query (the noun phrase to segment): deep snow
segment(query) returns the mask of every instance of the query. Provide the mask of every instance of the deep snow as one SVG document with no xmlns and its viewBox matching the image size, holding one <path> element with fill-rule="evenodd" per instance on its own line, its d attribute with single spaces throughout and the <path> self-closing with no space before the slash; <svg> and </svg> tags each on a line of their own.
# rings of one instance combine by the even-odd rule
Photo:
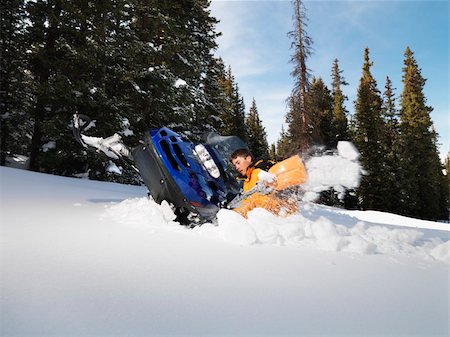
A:
<svg viewBox="0 0 450 337">
<path fill-rule="evenodd" d="M 218 224 L 208 224 L 190 230 L 177 224 L 169 204 L 158 205 L 146 198 L 146 188 L 46 175 L 4 167 L 0 170 L 1 196 L 1 294 L 1 336 L 331 336 L 449 336 L 449 224 L 412 219 L 381 212 L 349 211 L 303 202 L 300 213 L 286 218 L 276 217 L 260 209 L 252 210 L 247 221 L 232 211 L 222 210 L 218 216 Z"/>
</svg>

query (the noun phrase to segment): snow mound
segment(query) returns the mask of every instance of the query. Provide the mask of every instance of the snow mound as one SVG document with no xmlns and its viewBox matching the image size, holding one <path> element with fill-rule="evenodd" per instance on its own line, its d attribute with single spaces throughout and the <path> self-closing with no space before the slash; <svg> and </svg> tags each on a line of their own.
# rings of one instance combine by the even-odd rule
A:
<svg viewBox="0 0 450 337">
<path fill-rule="evenodd" d="M 220 210 L 218 218 L 218 228 L 226 241 L 238 244 L 262 244 L 295 245 L 337 252 L 341 251 L 362 254 L 375 254 L 416 256 L 424 258 L 431 258 L 450 263 L 449 242 L 444 242 L 440 240 L 422 241 L 423 233 L 415 229 L 391 229 L 381 225 L 370 226 L 361 221 L 350 227 L 345 225 L 334 223 L 331 219 L 321 216 L 316 220 L 309 219 L 299 213 L 286 218 L 278 217 L 263 209 L 258 208 L 249 212 L 248 220 L 232 211 L 226 210 Z"/>
<path fill-rule="evenodd" d="M 403 228 L 391 228 L 383 225 L 367 223 L 362 221 L 349 221 L 352 217 L 343 215 L 338 219 L 331 210 L 328 217 L 319 206 L 311 204 L 301 204 L 299 213 L 286 217 L 279 217 L 261 208 L 256 208 L 249 212 L 247 219 L 232 210 L 222 209 L 217 213 L 217 224 L 207 223 L 190 231 L 176 222 L 176 217 L 170 205 L 164 202 L 160 205 L 148 198 L 136 198 L 125 200 L 117 204 L 107 206 L 103 215 L 103 219 L 114 221 L 130 227 L 142 229 L 152 233 L 163 230 L 167 230 L 198 234 L 211 239 L 217 239 L 231 244 L 244 246 L 263 245 L 304 247 L 308 248 L 334 252 L 344 252 L 363 255 L 372 254 L 391 256 L 411 256 L 431 260 L 438 260 L 450 264 L 450 243 L 439 238 L 425 239 L 423 232 L 417 229 Z"/>
<path fill-rule="evenodd" d="M 179 227 L 179 223 L 175 222 L 176 217 L 170 205 L 164 200 L 161 205 L 148 198 L 144 197 L 140 198 L 127 199 L 117 204 L 110 206 L 106 206 L 106 210 L 101 219 L 113 220 L 129 227 L 138 228 L 153 232 L 157 229 L 163 226 L 167 227 L 171 227 L 175 226 Z"/>
<path fill-rule="evenodd" d="M 225 241 L 243 245 L 259 244 L 294 245 L 329 251 L 341 252 L 348 252 L 360 254 L 373 254 L 415 256 L 427 259 L 434 259 L 450 263 L 449 241 L 444 242 L 440 239 L 433 239 L 429 241 L 423 240 L 424 233 L 416 229 L 392 229 L 385 226 L 376 225 L 372 226 L 360 221 L 352 226 L 336 223 L 330 219 L 320 215 L 315 221 L 300 213 L 284 218 L 276 216 L 264 209 L 258 208 L 248 212 L 248 219 L 244 218 L 235 212 L 228 210 L 221 210 L 218 214 L 218 229 Z"/>
</svg>

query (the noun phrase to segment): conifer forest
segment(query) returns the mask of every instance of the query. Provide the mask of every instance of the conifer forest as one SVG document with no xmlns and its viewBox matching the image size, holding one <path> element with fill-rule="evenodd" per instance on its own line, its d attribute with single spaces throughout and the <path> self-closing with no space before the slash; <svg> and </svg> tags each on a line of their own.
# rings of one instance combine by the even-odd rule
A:
<svg viewBox="0 0 450 337">
<path fill-rule="evenodd" d="M 121 176 L 109 171 L 110 159 L 85 150 L 72 138 L 72 116 L 77 113 L 89 116 L 95 125 L 85 133 L 105 138 L 119 132 L 129 147 L 137 145 L 145 132 L 151 128 L 166 126 L 194 141 L 199 141 L 205 132 L 214 131 L 222 135 L 236 135 L 245 141 L 255 156 L 281 160 L 295 153 L 308 153 L 320 146 L 327 149 L 335 148 L 339 140 L 352 141 L 360 152 L 360 160 L 365 172 L 359 188 L 349 192 L 345 200 L 338 200 L 332 191 L 323 194 L 320 202 L 336 206 L 385 211 L 424 219 L 449 220 L 449 158 L 442 164 L 438 151 L 438 137 L 430 116 L 431 110 L 423 91 L 426 81 L 411 49 L 405 45 L 403 66 L 401 95 L 396 96 L 389 76 L 384 83 L 376 83 L 371 71 L 374 65 L 370 57 L 370 49 L 361 50 L 361 77 L 358 85 L 355 102 L 349 102 L 343 91 L 346 80 L 337 58 L 330 65 L 330 74 L 312 74 L 307 65 L 312 53 L 313 39 L 307 33 L 305 4 L 300 0 L 292 0 L 293 30 L 287 33 L 292 41 L 292 74 L 295 84 L 286 100 L 288 111 L 277 143 L 269 144 L 257 102 L 251 97 L 244 97 L 251 105 L 246 107 L 230 65 L 214 53 L 220 33 L 216 31 L 217 20 L 209 10 L 210 0 L 184 0 L 180 1 L 138 0 L 44 0 L 38 1 L 6 0 L 1 3 L 1 166 L 7 166 L 9 156 L 20 155 L 27 157 L 28 170 L 66 176 L 88 175 L 91 179 L 137 184 L 139 179 L 134 171 L 125 168 Z M 333 80 L 329 89 L 323 80 L 324 76 Z M 346 105 L 354 104 L 354 113 L 350 115 Z"/>
</svg>

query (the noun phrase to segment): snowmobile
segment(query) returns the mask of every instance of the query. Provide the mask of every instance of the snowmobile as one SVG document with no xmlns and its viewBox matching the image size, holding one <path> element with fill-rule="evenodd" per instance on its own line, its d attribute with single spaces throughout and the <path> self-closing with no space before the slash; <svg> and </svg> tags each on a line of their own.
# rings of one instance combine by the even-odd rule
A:
<svg viewBox="0 0 450 337">
<path fill-rule="evenodd" d="M 210 132 L 204 135 L 202 143 L 195 144 L 186 137 L 181 135 L 166 127 L 157 128 L 148 130 L 139 144 L 131 150 L 121 140 L 120 135 L 116 134 L 106 139 L 86 136 L 82 132 L 90 126 L 90 120 L 86 115 L 75 114 L 73 118 L 73 133 L 76 140 L 86 148 L 90 148 L 103 153 L 112 159 L 118 159 L 138 172 L 154 201 L 160 203 L 165 200 L 174 206 L 178 221 L 183 224 L 191 226 L 213 221 L 221 207 L 233 208 L 252 192 L 269 193 L 274 186 L 258 185 L 256 189 L 240 195 L 241 186 L 231 172 L 231 164 L 228 159 L 234 151 L 240 148 L 247 148 L 246 144 L 237 136 L 223 136 Z M 276 189 L 283 189 L 292 184 L 298 184 L 304 181 L 305 170 L 300 160 L 296 160 L 294 170 L 287 166 L 295 162 L 291 160 L 277 164 L 277 176 L 279 183 Z M 285 173 L 296 171 L 294 181 Z M 302 173 L 299 181 L 299 169 Z"/>
<path fill-rule="evenodd" d="M 179 221 L 184 224 L 201 223 L 213 220 L 218 211 L 236 196 L 240 190 L 240 185 L 231 173 L 229 163 L 222 158 L 228 158 L 234 150 L 247 146 L 237 136 L 221 136 L 212 132 L 204 136 L 204 143 L 195 144 L 186 137 L 181 135 L 166 127 L 148 130 L 143 139 L 136 147 L 129 149 L 121 140 L 120 135 L 116 134 L 106 139 L 86 136 L 82 132 L 90 126 L 90 118 L 80 114 L 74 114 L 72 128 L 75 139 L 86 148 L 95 149 L 112 159 L 119 160 L 131 167 L 138 173 L 147 187 L 150 195 L 156 203 L 160 203 L 165 200 L 174 206 Z"/>
</svg>

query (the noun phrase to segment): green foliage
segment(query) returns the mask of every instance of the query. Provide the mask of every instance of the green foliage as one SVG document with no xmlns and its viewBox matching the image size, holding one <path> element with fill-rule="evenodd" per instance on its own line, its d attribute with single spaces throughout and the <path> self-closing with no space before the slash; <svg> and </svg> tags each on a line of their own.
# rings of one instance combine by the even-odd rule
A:
<svg viewBox="0 0 450 337">
<path fill-rule="evenodd" d="M 242 95 L 240 95 L 238 86 L 232 73 L 230 65 L 225 75 L 220 81 L 225 97 L 224 104 L 221 116 L 220 116 L 223 123 L 219 131 L 223 135 L 234 135 L 240 137 L 244 142 L 248 142 L 248 137 L 245 122 L 245 107 Z"/>
<path fill-rule="evenodd" d="M 270 146 L 268 155 L 270 160 L 275 161 L 275 162 L 279 160 L 278 157 L 276 148 L 276 144 L 274 143 L 273 142 Z"/>
<path fill-rule="evenodd" d="M 361 154 L 361 163 L 366 173 L 361 182 L 358 192 L 364 208 L 379 210 L 385 209 L 385 194 L 389 192 L 389 186 L 386 185 L 385 178 L 385 168 L 384 161 L 385 149 L 383 145 L 384 133 L 384 124 L 382 116 L 382 101 L 375 80 L 372 75 L 370 69 L 372 65 L 369 56 L 369 50 L 367 47 L 364 52 L 364 60 L 362 76 L 360 82 L 355 103 L 355 130 L 354 141 Z"/>
<path fill-rule="evenodd" d="M 208 0 L 188 0 L 181 2 L 163 1 L 121 0 L 92 2 L 87 0 L 73 2 L 46 0 L 34 2 L 9 1 L 7 8 L 13 15 L 6 17 L 2 15 L 2 31 L 6 36 L 2 41 L 14 42 L 16 50 L 10 49 L 11 68 L 2 67 L 2 86 L 6 88 L 6 78 L 14 78 L 15 84 L 27 80 L 28 96 L 21 90 L 11 88 L 11 98 L 21 107 L 15 108 L 12 104 L 1 106 L 9 113 L 1 115 L 12 116 L 12 111 L 21 111 L 28 127 L 31 140 L 22 143 L 29 143 L 30 165 L 32 170 L 68 175 L 90 171 L 90 178 L 122 181 L 124 176 L 132 176 L 132 172 L 126 172 L 121 176 L 112 175 L 107 169 L 110 160 L 89 155 L 72 139 L 69 122 L 75 111 L 90 116 L 94 122 L 86 134 L 107 137 L 119 132 L 130 147 L 135 146 L 147 129 L 166 125 L 198 140 L 205 131 L 214 130 L 222 126 L 221 116 L 225 108 L 225 94 L 220 82 L 222 74 L 221 61 L 214 58 L 212 51 L 217 46 L 215 40 L 218 35 L 214 30 L 217 20 L 210 15 Z M 242 99 L 234 83 L 233 94 L 236 113 L 243 113 Z M 2 139 L 2 157 L 7 149 L 16 151 L 12 145 L 14 138 Z M 2 123 L 2 135 L 11 135 L 6 123 Z M 16 134 L 22 137 L 27 134 L 23 129 Z M 15 54 L 28 56 L 14 60 Z M 3 56 L 9 55 L 2 44 Z M 26 69 L 30 75 L 25 78 Z"/>
<path fill-rule="evenodd" d="M 312 129 L 311 134 L 311 140 L 312 144 L 323 144 L 332 146 L 334 142 L 333 125 L 333 116 L 332 97 L 330 91 L 321 78 L 313 78 L 307 97 L 307 104 L 310 112 Z"/>
<path fill-rule="evenodd" d="M 250 109 L 245 121 L 247 130 L 248 138 L 248 146 L 255 158 L 268 158 L 268 150 L 267 135 L 265 130 L 260 119 L 255 100 L 253 99 Z"/>
<path fill-rule="evenodd" d="M 2 64 L 0 68 L 0 161 L 0 165 L 6 165 L 6 156 L 12 153 L 26 155 L 28 151 L 29 142 L 29 138 L 31 130 L 31 121 L 26 113 L 30 98 L 30 77 L 26 70 L 25 25 L 26 14 L 23 0 L 5 0 L 1 6 L 0 26 L 1 36 L 1 60 Z"/>
<path fill-rule="evenodd" d="M 282 160 L 287 158 L 292 154 L 292 150 L 291 150 L 289 138 L 283 126 L 281 131 L 279 141 L 278 139 L 276 147 L 277 151 L 276 154 L 278 160 Z"/>
<path fill-rule="evenodd" d="M 442 182 L 442 169 L 437 150 L 437 135 L 432 126 L 430 115 L 432 108 L 426 105 L 426 99 L 422 90 L 426 81 L 423 77 L 412 52 L 409 47 L 405 49 L 403 75 L 403 90 L 401 98 L 400 121 L 400 149 L 402 156 L 403 175 L 402 186 L 405 199 L 405 212 L 409 215 L 429 219 L 437 219 L 440 212 L 440 200 L 445 199 L 440 186 Z"/>
<path fill-rule="evenodd" d="M 404 206 L 403 202 L 404 198 L 401 185 L 402 183 L 403 169 L 401 165 L 402 162 L 399 144 L 400 131 L 399 114 L 395 104 L 394 88 L 392 88 L 392 83 L 389 77 L 387 77 L 383 97 L 382 110 L 384 123 L 385 127 L 383 143 L 385 151 L 384 155 L 385 175 L 385 181 L 388 186 L 390 186 L 390 193 L 385 195 L 386 203 L 385 210 L 388 211 L 398 213 L 403 213 Z"/>
<path fill-rule="evenodd" d="M 344 140 L 348 140 L 348 124 L 346 115 L 347 111 L 345 108 L 344 103 L 347 98 L 342 91 L 341 86 L 348 84 L 342 75 L 343 71 L 339 69 L 339 64 L 336 58 L 333 63 L 332 70 L 332 90 L 333 106 L 331 126 L 331 132 L 330 137 L 327 143 L 331 146 L 335 146 L 338 141 Z"/>
</svg>

